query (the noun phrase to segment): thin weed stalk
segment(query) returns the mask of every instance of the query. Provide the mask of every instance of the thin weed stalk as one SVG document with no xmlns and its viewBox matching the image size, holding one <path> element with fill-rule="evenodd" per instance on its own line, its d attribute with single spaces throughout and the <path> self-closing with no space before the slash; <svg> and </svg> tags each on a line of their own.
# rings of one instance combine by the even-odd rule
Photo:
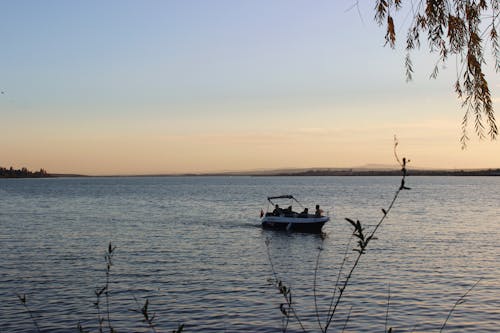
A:
<svg viewBox="0 0 500 333">
<path fill-rule="evenodd" d="M 446 319 L 442 325 L 440 329 L 440 332 L 442 332 L 445 328 L 449 319 L 454 311 L 458 305 L 462 304 L 466 301 L 465 298 L 477 285 L 482 279 L 483 278 L 480 278 L 467 290 L 465 294 L 464 294 L 455 302 L 453 306 L 450 310 L 448 314 Z"/>
<path fill-rule="evenodd" d="M 100 305 L 101 301 L 101 296 L 104 291 L 106 287 L 105 286 L 101 288 L 96 288 L 95 292 L 96 298 L 96 302 L 95 300 L 94 305 L 97 311 L 97 315 L 99 327 L 99 333 L 102 333 L 103 331 L 103 323 L 104 319 L 101 313 L 101 309 Z"/>
<path fill-rule="evenodd" d="M 355 228 L 353 234 L 358 240 L 358 248 L 352 249 L 358 253 L 354 262 L 348 274 L 339 288 L 339 294 L 337 297 L 332 310 L 325 325 L 323 332 L 327 332 L 328 329 L 331 323 L 345 291 L 348 286 L 353 275 L 359 263 L 361 258 L 366 252 L 369 242 L 374 239 L 375 234 L 386 218 L 393 207 L 400 194 L 403 190 L 409 190 L 410 188 L 406 186 L 405 179 L 406 181 L 407 171 L 406 166 L 407 162 L 406 158 L 399 159 L 396 149 L 398 145 L 398 141 L 394 137 L 394 154 L 401 167 L 402 176 L 401 183 L 387 209 L 382 209 L 382 217 L 368 236 L 365 235 L 363 226 L 358 219 L 356 222 L 348 218 L 345 219 Z"/>
<path fill-rule="evenodd" d="M 146 298 L 144 305 L 137 310 L 130 310 L 137 313 L 140 313 L 143 317 L 143 322 L 147 323 L 149 327 L 153 333 L 156 333 L 155 325 L 154 322 L 155 318 L 155 314 L 150 314 L 149 309 L 149 300 Z M 134 297 L 135 302 L 139 307 L 139 304 L 136 298 Z"/>
<path fill-rule="evenodd" d="M 105 285 L 95 288 L 96 301 L 93 303 L 97 311 L 98 327 L 98 332 L 101 333 L 107 332 L 112 333 L 116 332 L 112 325 L 110 312 L 110 295 L 111 269 L 113 265 L 113 255 L 114 257 L 116 247 L 110 242 L 104 256 L 106 267 L 105 276 L 106 274 Z M 143 322 L 147 323 L 150 330 L 154 333 L 156 333 L 156 325 L 154 321 L 156 319 L 156 315 L 151 313 L 149 309 L 149 301 L 147 298 L 144 304 L 139 310 L 130 310 L 139 313 L 143 316 Z M 28 306 L 26 294 L 15 294 L 29 315 L 36 329 L 36 332 L 41 333 L 40 328 L 30 307 Z M 76 330 L 80 333 L 90 333 L 84 329 L 80 321 L 76 326 Z M 184 324 L 178 324 L 176 329 L 170 331 L 173 333 L 181 333 L 184 329 Z M 134 298 L 137 304 L 138 304 L 137 299 Z M 104 306 L 101 304 L 105 302 Z"/>
<path fill-rule="evenodd" d="M 386 309 L 385 323 L 384 332 L 387 332 L 387 327 L 389 314 L 390 304 L 391 293 L 390 292 L 390 285 L 389 283 L 388 289 L 388 293 Z"/>
<path fill-rule="evenodd" d="M 351 306 L 349 309 L 349 311 L 346 317 L 342 331 L 343 332 L 344 332 L 350 319 L 350 318 L 352 311 L 353 307 Z"/>
<path fill-rule="evenodd" d="M 106 264 L 106 278 L 105 285 L 101 287 L 96 288 L 95 292 L 96 300 L 94 304 L 97 310 L 97 314 L 99 326 L 99 333 L 103 333 L 103 323 L 107 318 L 107 325 L 110 332 L 115 332 L 111 324 L 110 314 L 109 299 L 109 289 L 110 281 L 111 267 L 113 264 L 112 260 L 116 246 L 113 246 L 111 242 L 110 242 L 106 253 L 104 257 Z M 101 307 L 101 298 L 104 293 L 105 299 L 106 313 L 103 314 Z"/>
<path fill-rule="evenodd" d="M 114 332 L 114 330 L 111 324 L 110 316 L 109 299 L 109 286 L 110 282 L 111 266 L 113 265 L 112 260 L 114 253 L 114 251 L 116 247 L 113 247 L 111 241 L 108 246 L 108 251 L 105 255 L 106 264 L 106 287 L 105 291 L 106 305 L 107 318 L 108 326 L 110 332 Z"/>
<path fill-rule="evenodd" d="M 323 252 L 323 247 L 321 246 L 319 247 L 318 248 L 318 254 L 316 260 L 316 262 L 314 271 L 313 290 L 314 300 L 315 312 L 318 324 L 318 325 L 322 331 L 323 330 L 322 325 L 320 318 L 318 305 L 317 296 L 317 278 L 319 267 L 319 262 L 321 254 L 322 250 Z"/>
<path fill-rule="evenodd" d="M 33 323 L 36 328 L 37 332 L 40 333 L 41 331 L 39 326 L 35 318 L 34 317 L 32 310 L 29 307 L 27 303 L 27 301 L 26 294 L 21 295 L 17 294 L 16 295 L 24 307 L 26 311 L 29 315 Z"/>
<path fill-rule="evenodd" d="M 351 235 L 345 249 L 345 251 L 343 255 L 343 259 L 338 271 L 337 277 L 332 294 L 332 296 L 330 300 L 329 308 L 327 314 L 327 318 L 329 318 L 334 302 L 336 294 L 340 281 L 341 275 L 344 269 L 344 267 L 347 262 L 348 257 L 348 253 L 353 236 Z"/>
<path fill-rule="evenodd" d="M 268 259 L 270 263 L 273 275 L 273 279 L 271 279 L 275 287 L 280 293 L 284 297 L 285 303 L 280 304 L 280 310 L 283 316 L 282 327 L 282 331 L 286 332 L 290 317 L 291 315 L 297 321 L 300 327 L 303 332 L 307 332 L 300 318 L 293 305 L 292 298 L 292 293 L 291 288 L 287 287 L 283 282 L 283 281 L 279 279 L 275 269 L 273 261 L 271 256 L 269 244 L 270 244 L 270 240 L 266 238 L 266 247 L 267 251 Z"/>
<path fill-rule="evenodd" d="M 389 214 L 402 191 L 411 189 L 406 184 L 407 171 L 406 166 L 409 161 L 405 158 L 399 159 L 397 152 L 398 140 L 394 136 L 394 155 L 401 168 L 402 175 L 401 182 L 387 208 L 382 208 L 383 215 L 370 233 L 365 234 L 364 228 L 359 220 L 355 221 L 349 218 L 345 219 L 355 228 L 349 240 L 341 265 L 338 272 L 337 279 L 330 300 L 330 304 L 327 312 L 324 326 L 320 318 L 320 313 L 318 305 L 317 284 L 317 277 L 319 268 L 321 253 L 323 249 L 322 245 L 318 249 L 318 253 L 314 272 L 313 293 L 316 318 L 320 331 L 326 333 L 332 322 L 335 314 L 346 290 L 357 267 L 371 240 L 376 239 L 375 235 L 377 231 Z M 281 326 L 284 333 L 292 316 L 298 323 L 302 331 L 307 332 L 297 312 L 293 306 L 291 289 L 286 287 L 278 277 L 271 256 L 269 246 L 269 238 L 266 241 L 267 254 L 274 278 L 274 285 L 284 297 L 285 303 L 280 304 L 280 310 L 285 318 L 285 324 Z M 357 247 L 353 249 L 357 254 L 348 272 L 345 276 L 341 283 L 341 276 L 347 261 L 351 241 L 353 237 L 357 239 Z M 344 325 L 344 330 L 349 320 L 351 311 L 349 310 L 348 316 Z M 326 238 L 322 237 L 322 244 Z M 385 317 L 387 322 L 388 311 Z"/>
</svg>

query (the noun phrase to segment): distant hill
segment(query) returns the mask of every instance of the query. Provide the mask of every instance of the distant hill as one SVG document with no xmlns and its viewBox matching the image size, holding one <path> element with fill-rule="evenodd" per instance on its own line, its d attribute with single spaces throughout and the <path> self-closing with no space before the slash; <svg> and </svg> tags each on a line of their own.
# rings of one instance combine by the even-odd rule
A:
<svg viewBox="0 0 500 333">
<path fill-rule="evenodd" d="M 376 170 L 364 169 L 310 169 L 310 170 L 290 172 L 286 172 L 269 174 L 267 175 L 280 176 L 397 176 L 401 175 L 401 171 L 397 169 L 388 170 L 380 169 Z M 500 176 L 500 169 L 461 170 L 436 170 L 414 169 L 407 169 L 407 176 Z M 258 174 L 261 176 L 265 174 Z"/>
<path fill-rule="evenodd" d="M 179 176 L 397 176 L 401 175 L 401 171 L 393 166 L 373 165 L 362 166 L 364 167 L 350 168 L 310 168 L 286 169 L 264 170 L 251 171 L 231 172 L 206 173 L 192 174 L 184 174 Z M 409 176 L 500 176 L 500 169 L 452 170 L 438 169 L 410 169 L 407 170 Z"/>
</svg>

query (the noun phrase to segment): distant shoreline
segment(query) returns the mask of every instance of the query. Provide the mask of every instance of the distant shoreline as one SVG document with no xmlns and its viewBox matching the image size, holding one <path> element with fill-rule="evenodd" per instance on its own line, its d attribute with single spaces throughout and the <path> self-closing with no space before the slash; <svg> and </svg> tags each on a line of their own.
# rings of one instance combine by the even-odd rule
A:
<svg viewBox="0 0 500 333">
<path fill-rule="evenodd" d="M 308 177 L 333 176 L 357 176 L 361 177 L 378 176 L 401 176 L 401 170 L 379 170 L 341 169 L 311 169 L 309 170 L 303 170 L 295 171 L 291 170 L 285 171 L 233 172 L 197 173 L 175 174 L 148 174 L 126 175 L 93 175 L 71 174 L 61 174 L 63 173 L 53 174 L 47 173 L 41 174 L 17 175 L 13 176 L 5 175 L 0 175 L 0 179 L 42 178 L 101 178 L 110 177 L 119 178 L 142 177 L 215 177 L 219 176 L 250 177 Z M 407 176 L 456 176 L 460 177 L 477 176 L 484 176 L 493 177 L 500 176 L 500 168 L 496 169 L 460 170 L 443 170 L 407 169 Z"/>
<path fill-rule="evenodd" d="M 401 176 L 401 170 L 366 170 L 346 169 L 344 170 L 312 170 L 280 172 L 264 172 L 254 173 L 250 172 L 240 173 L 217 173 L 195 174 L 190 174 L 178 175 L 181 176 L 241 176 L 264 177 L 268 176 L 283 177 L 297 177 L 340 176 Z M 500 176 L 500 169 L 463 170 L 435 170 L 407 169 L 407 176 Z"/>
<path fill-rule="evenodd" d="M 54 176 L 56 177 L 144 177 L 220 177 L 224 176 L 243 177 L 293 177 L 334 176 L 401 176 L 401 170 L 366 170 L 344 169 L 342 170 L 311 170 L 279 172 L 275 171 L 249 172 L 225 172 L 203 173 L 167 174 L 110 175 L 89 176 L 81 175 L 68 175 L 60 174 Z M 464 170 L 432 170 L 410 169 L 406 172 L 408 176 L 496 176 L 500 176 L 500 168 L 498 169 Z"/>
<path fill-rule="evenodd" d="M 275 176 L 397 176 L 401 175 L 401 170 L 344 170 L 332 171 L 310 170 L 306 171 L 293 173 L 283 173 L 272 175 Z M 407 176 L 500 176 L 500 169 L 470 170 L 429 170 L 407 169 Z"/>
</svg>

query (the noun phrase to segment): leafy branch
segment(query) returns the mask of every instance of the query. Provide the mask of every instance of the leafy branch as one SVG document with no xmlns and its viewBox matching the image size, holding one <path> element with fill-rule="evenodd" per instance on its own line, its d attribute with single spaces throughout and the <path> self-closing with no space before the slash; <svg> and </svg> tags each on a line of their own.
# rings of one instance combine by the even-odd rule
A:
<svg viewBox="0 0 500 333">
<path fill-rule="evenodd" d="M 351 268 L 342 283 L 336 287 L 339 293 L 336 299 L 333 307 L 330 311 L 324 329 L 321 331 L 326 333 L 333 320 L 334 315 L 346 289 L 349 284 L 354 272 L 358 266 L 362 255 L 366 253 L 366 250 L 370 242 L 375 239 L 375 235 L 378 229 L 382 224 L 392 209 L 400 193 L 405 190 L 410 190 L 410 188 L 406 186 L 406 181 L 407 171 L 406 166 L 409 161 L 405 158 L 399 159 L 397 152 L 398 141 L 394 137 L 394 154 L 401 167 L 402 176 L 401 183 L 387 209 L 382 208 L 383 215 L 372 231 L 366 235 L 364 228 L 359 220 L 355 221 L 349 218 L 345 218 L 351 225 L 354 228 L 353 235 L 358 241 L 357 243 L 358 247 L 352 250 L 358 253 Z"/>
<path fill-rule="evenodd" d="M 316 318 L 321 332 L 326 333 L 328 329 L 333 321 L 334 316 L 354 273 L 360 262 L 361 258 L 366 252 L 371 241 L 376 239 L 375 234 L 387 217 L 394 205 L 401 192 L 410 189 L 406 184 L 407 169 L 406 166 L 409 161 L 405 158 L 399 159 L 397 152 L 398 141 L 395 136 L 394 141 L 394 155 L 401 168 L 402 176 L 400 184 L 396 191 L 392 200 L 386 209 L 382 208 L 382 216 L 371 232 L 367 232 L 360 221 L 347 218 L 346 219 L 354 229 L 345 251 L 342 263 L 338 272 L 337 279 L 330 299 L 330 303 L 324 324 L 322 322 L 317 300 L 317 273 L 319 269 L 320 257 L 324 246 L 319 246 L 314 275 L 314 280 L 313 289 Z M 266 239 L 266 245 L 268 257 L 274 277 L 271 281 L 283 297 L 286 303 L 280 304 L 280 310 L 283 316 L 282 331 L 285 332 L 291 318 L 294 318 L 298 323 L 302 331 L 307 332 L 298 314 L 293 305 L 292 298 L 292 291 L 278 278 L 270 252 L 269 247 L 269 239 Z M 352 238 L 357 240 L 357 247 L 351 250 L 357 253 L 356 257 L 346 276 L 341 280 L 341 275 L 347 261 L 350 244 Z M 350 315 L 350 309 L 349 314 L 344 325 L 347 325 Z M 323 235 L 322 242 L 326 239 Z"/>
<path fill-rule="evenodd" d="M 265 241 L 268 259 L 271 266 L 271 269 L 273 274 L 273 278 L 269 280 L 282 296 L 285 302 L 280 304 L 279 308 L 282 315 L 282 332 L 286 332 L 291 316 L 297 321 L 299 325 L 303 332 L 307 332 L 300 318 L 293 305 L 292 298 L 292 291 L 290 287 L 287 287 L 285 283 L 279 278 L 277 273 L 274 267 L 274 265 L 270 251 L 270 240 L 266 239 Z"/>
<path fill-rule="evenodd" d="M 111 268 L 113 264 L 112 260 L 114 255 L 114 250 L 117 248 L 110 242 L 108 246 L 107 251 L 104 256 L 106 264 L 106 272 L 105 270 L 106 278 L 105 285 L 101 287 L 96 288 L 95 292 L 96 298 L 94 305 L 97 309 L 97 313 L 99 326 L 99 333 L 103 333 L 103 324 L 105 320 L 107 320 L 108 328 L 110 333 L 116 332 L 112 326 L 110 318 L 109 298 L 110 288 L 109 290 L 110 280 Z M 107 313 L 103 314 L 101 308 L 101 298 L 103 294 L 105 296 L 106 308 L 106 312 Z"/>
<path fill-rule="evenodd" d="M 462 133 L 460 141 L 464 150 L 470 138 L 468 134 L 469 120 L 474 118 L 474 131 L 480 139 L 484 139 L 488 135 L 491 140 L 496 139 L 498 134 L 491 93 L 485 73 L 484 68 L 487 64 L 483 50 L 489 40 L 494 60 L 494 68 L 497 74 L 500 70 L 500 49 L 497 30 L 500 4 L 498 0 L 425 0 L 420 0 L 415 4 L 411 0 L 409 6 L 412 12 L 413 19 L 408 28 L 406 39 L 406 50 L 405 65 L 407 81 L 411 80 L 414 70 L 410 55 L 412 51 L 420 48 L 422 35 L 426 35 L 427 42 L 431 53 L 438 53 L 438 59 L 429 77 L 434 78 L 438 76 L 440 65 L 445 65 L 450 55 L 454 55 L 461 65 L 454 85 L 454 89 L 457 95 L 462 101 L 462 107 L 465 111 L 462 121 Z M 385 27 L 386 32 L 385 37 L 386 42 L 391 48 L 395 48 L 396 42 L 396 34 L 395 23 L 393 14 L 403 8 L 403 0 L 377 0 L 375 6 L 375 19 L 378 24 Z M 490 24 L 482 24 L 485 20 Z"/>
</svg>

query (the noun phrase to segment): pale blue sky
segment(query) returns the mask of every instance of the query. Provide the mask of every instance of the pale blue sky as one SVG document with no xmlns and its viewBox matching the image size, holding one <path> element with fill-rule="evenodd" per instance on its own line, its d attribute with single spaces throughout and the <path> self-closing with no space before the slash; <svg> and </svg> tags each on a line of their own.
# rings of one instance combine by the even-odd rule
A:
<svg viewBox="0 0 500 333">
<path fill-rule="evenodd" d="M 406 85 L 403 70 L 404 52 L 383 47 L 384 31 L 373 22 L 373 4 L 368 5 L 348 11 L 354 1 L 98 1 L 21 1 L 2 1 L 0 13 L 0 90 L 6 92 L 0 96 L 1 132 L 0 165 L 35 168 L 43 167 L 53 172 L 74 172 L 94 174 L 215 171 L 283 167 L 342 167 L 373 163 L 392 164 L 392 137 L 396 133 L 419 166 L 440 167 L 498 167 L 500 162 L 497 143 L 472 144 L 468 152 L 461 152 L 459 143 L 461 110 L 451 87 L 456 73 L 453 59 L 437 81 L 427 80 L 435 59 L 424 53 L 414 55 L 417 73 L 414 82 Z M 492 74 L 489 81 L 496 93 L 499 87 L 498 74 Z M 399 30 L 402 41 L 405 30 Z"/>
</svg>

